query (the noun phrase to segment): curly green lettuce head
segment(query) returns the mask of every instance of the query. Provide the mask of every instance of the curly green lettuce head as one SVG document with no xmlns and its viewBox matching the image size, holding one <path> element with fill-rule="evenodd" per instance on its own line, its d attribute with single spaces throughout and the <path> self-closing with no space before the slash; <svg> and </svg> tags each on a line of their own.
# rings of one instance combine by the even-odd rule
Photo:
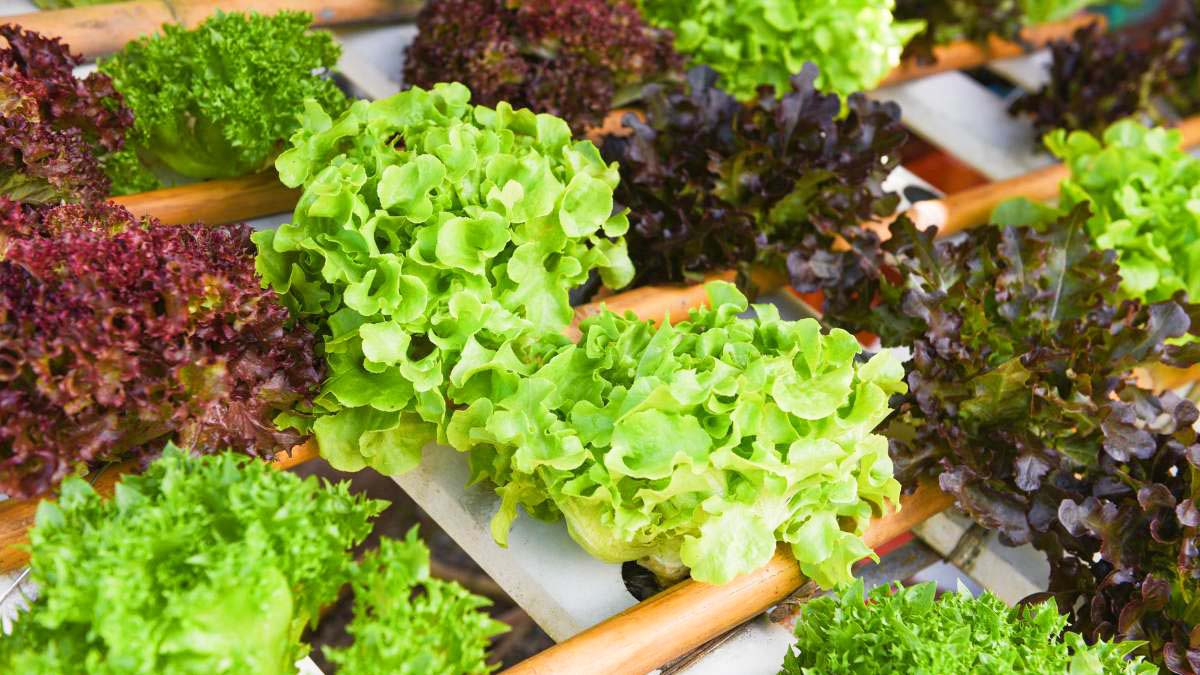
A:
<svg viewBox="0 0 1200 675">
<path fill-rule="evenodd" d="M 258 272 L 323 339 L 330 374 L 317 401 L 314 420 L 280 420 L 301 426 L 311 423 L 323 455 L 340 470 L 374 469 L 393 475 L 415 466 L 424 444 L 436 437 L 447 417 L 448 404 L 468 404 L 480 397 L 502 398 L 516 391 L 526 352 L 541 334 L 563 331 L 573 316 L 567 293 L 596 270 L 607 285 L 621 288 L 633 275 L 622 236 L 629 225 L 624 212 L 614 213 L 612 192 L 618 181 L 617 165 L 605 165 L 593 143 L 573 140 L 564 120 L 501 103 L 496 109 L 470 105 L 468 89 L 459 84 L 440 84 L 429 90 L 413 88 L 378 102 L 359 101 L 335 120 L 311 100 L 306 106 L 302 127 L 275 164 L 285 184 L 305 187 L 290 224 L 256 234 Z"/>
<path fill-rule="evenodd" d="M 909 587 L 884 585 L 865 593 L 863 580 L 858 579 L 838 595 L 822 596 L 806 604 L 796 627 L 797 642 L 786 658 L 779 675 L 821 673 L 974 673 L 982 675 L 1069 673 L 1073 675 L 1148 675 L 1159 671 L 1140 657 L 1127 657 L 1143 643 L 1133 641 L 1088 645 L 1080 634 L 1064 630 L 1067 618 L 1059 615 L 1054 602 L 1011 608 L 989 591 L 976 598 L 964 589 L 937 597 L 936 583 L 929 582 Z"/>
<path fill-rule="evenodd" d="M 129 42 L 121 51 L 99 62 L 99 70 L 109 76 L 135 115 L 134 125 L 126 144 L 129 156 L 107 167 L 118 194 L 151 185 L 154 179 L 144 166 L 138 171 L 139 158 L 165 166 L 182 175 L 195 178 L 237 177 L 267 168 L 287 138 L 297 127 L 297 113 L 306 98 L 315 98 L 328 109 L 344 110 L 348 102 L 330 76 L 340 54 L 340 46 L 327 31 L 310 32 L 311 14 L 286 10 L 272 15 L 216 12 L 193 30 L 167 23 L 161 33 Z"/>
<path fill-rule="evenodd" d="M 790 90 L 789 78 L 800 71 L 805 62 L 814 62 L 820 70 L 818 88 L 845 95 L 875 87 L 900 60 L 906 42 L 925 28 L 922 21 L 895 21 L 892 14 L 894 0 L 641 0 L 642 10 L 652 24 L 672 30 L 676 36 L 676 48 L 696 62 L 709 65 L 721 75 L 721 87 L 742 100 L 753 98 L 759 85 L 771 84 L 779 94 Z"/>
<path fill-rule="evenodd" d="M 1193 302 L 1200 300 L 1200 160 L 1181 149 L 1182 136 L 1178 130 L 1149 128 L 1133 120 L 1123 120 L 1109 127 L 1100 139 L 1084 131 L 1056 130 L 1045 137 L 1046 146 L 1071 168 L 1071 177 L 1061 183 L 1058 209 L 1047 208 L 1021 200 L 1012 200 L 998 207 L 992 218 L 1002 224 L 1048 224 L 1080 203 L 1088 203 L 1092 214 L 1086 225 L 1098 247 L 1117 251 L 1123 294 L 1151 302 L 1167 301 L 1175 292 L 1184 291 Z"/>
<path fill-rule="evenodd" d="M 345 630 L 354 640 L 348 648 L 324 648 L 325 655 L 341 675 L 485 675 L 496 669 L 486 664 L 486 650 L 492 637 L 509 629 L 505 624 L 491 618 L 483 609 L 491 603 L 487 599 L 472 594 L 456 583 L 430 577 L 430 552 L 417 537 L 415 525 L 403 540 L 383 538 L 378 548 L 365 554 L 354 572 L 351 583 L 355 600 L 354 617 Z"/>
<path fill-rule="evenodd" d="M 294 662 L 309 650 L 300 640 L 304 627 L 317 619 L 319 607 L 334 601 L 355 565 L 349 550 L 363 540 L 371 529 L 370 521 L 387 503 L 350 495 L 347 483 L 330 486 L 271 468 L 265 463 L 231 453 L 192 458 L 170 444 L 142 476 L 124 476 L 111 500 L 103 500 L 85 481 L 74 476 L 63 483 L 59 502 L 41 502 L 31 537 L 31 574 L 39 589 L 39 599 L 16 621 L 14 633 L 0 640 L 0 673 L 294 673 Z"/>
<path fill-rule="evenodd" d="M 605 311 L 583 321 L 578 344 L 559 338 L 541 356 L 542 364 L 513 390 L 481 398 L 454 413 L 447 432 L 453 447 L 469 451 L 474 478 L 493 481 L 503 502 L 491 525 L 494 537 L 503 544 L 519 505 L 538 517 L 564 516 L 571 536 L 592 555 L 609 562 L 647 558 L 661 566 L 683 563 L 697 580 L 721 584 L 768 562 L 780 540 L 790 543 L 804 573 L 825 587 L 850 579 L 850 565 L 871 553 L 860 537 L 872 515 L 899 495 L 885 438 L 871 432 L 889 414 L 888 396 L 905 390 L 901 365 L 887 352 L 860 363 L 858 341 L 844 330 L 822 333 L 815 320 L 783 321 L 772 305 L 756 305 L 757 319 L 739 319 L 747 300 L 731 285 L 717 281 L 706 287 L 714 309 L 695 310 L 683 324 L 653 323 Z"/>
</svg>

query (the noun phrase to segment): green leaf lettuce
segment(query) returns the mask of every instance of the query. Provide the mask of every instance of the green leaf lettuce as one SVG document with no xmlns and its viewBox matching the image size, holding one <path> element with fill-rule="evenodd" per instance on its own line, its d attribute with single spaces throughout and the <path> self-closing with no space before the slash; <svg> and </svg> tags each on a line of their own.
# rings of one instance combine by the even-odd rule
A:
<svg viewBox="0 0 1200 675">
<path fill-rule="evenodd" d="M 99 71 L 108 75 L 135 115 L 134 125 L 125 142 L 129 155 L 105 167 L 114 178 L 114 191 L 119 194 L 147 187 L 154 180 L 147 169 L 137 170 L 138 159 L 150 166 L 164 165 L 175 173 L 194 178 L 238 177 L 267 168 L 297 125 L 297 114 L 305 98 L 315 98 L 328 110 L 339 112 L 347 106 L 346 98 L 329 76 L 340 55 L 340 47 L 327 32 L 308 32 L 312 18 L 308 13 L 285 11 L 270 15 L 217 12 L 193 29 L 167 23 L 160 34 L 133 40 L 119 52 L 99 62 Z"/>
<path fill-rule="evenodd" d="M 353 564 L 349 549 L 363 540 L 371 529 L 369 521 L 385 504 L 349 495 L 347 483 L 332 487 L 270 468 L 266 463 L 229 453 L 192 459 L 170 444 L 144 475 L 124 477 L 112 499 L 103 501 L 85 481 L 74 476 L 63 483 L 59 502 L 42 501 L 31 537 L 31 576 L 41 591 L 30 612 L 17 620 L 14 633 L 0 641 L 0 671 L 14 673 L 289 673 L 308 650 L 299 637 L 323 604 L 334 601 Z"/>
<path fill-rule="evenodd" d="M 359 101 L 335 120 L 313 101 L 306 103 L 302 126 L 276 164 L 284 184 L 305 187 L 290 224 L 256 234 L 259 273 L 322 338 L 330 373 L 310 418 L 293 417 L 282 422 L 313 428 L 323 455 L 340 470 L 356 470 L 369 466 L 393 475 L 417 464 L 422 446 L 440 435 L 452 406 L 514 395 L 520 378 L 530 372 L 528 353 L 541 335 L 565 330 L 573 315 L 567 292 L 595 271 L 613 289 L 627 284 L 633 273 L 622 237 L 628 225 L 624 211 L 614 212 L 612 193 L 619 179 L 615 164 L 606 165 L 591 142 L 574 140 L 562 119 L 500 104 L 496 109 L 470 105 L 468 89 L 459 84 L 440 84 L 428 91 L 415 87 L 382 101 Z"/>
<path fill-rule="evenodd" d="M 1114 643 L 1101 641 L 1089 646 L 1078 633 L 1064 632 L 1066 620 L 1058 614 L 1054 601 L 1011 609 L 989 591 L 977 598 L 964 589 L 938 597 L 934 581 L 905 588 L 899 584 L 880 586 L 865 594 L 863 580 L 857 580 L 837 595 L 820 597 L 806 604 L 796 626 L 797 642 L 785 660 L 781 675 L 820 673 L 920 673 L 1036 674 L 1067 673 L 1074 675 L 1148 675 L 1158 670 L 1140 658 L 1129 660 L 1125 657 L 1140 644 L 1136 641 Z"/>
<path fill-rule="evenodd" d="M 560 337 L 545 338 L 540 365 L 512 389 L 481 398 L 453 414 L 447 433 L 452 446 L 469 452 L 474 479 L 492 481 L 503 502 L 492 523 L 493 535 L 503 544 L 519 505 L 538 518 L 564 517 L 572 537 L 593 556 L 612 562 L 640 559 L 659 569 L 690 568 L 693 579 L 720 584 L 767 563 L 779 540 L 789 543 L 805 574 L 826 587 L 850 579 L 850 565 L 871 553 L 860 538 L 869 520 L 899 494 L 884 438 L 871 432 L 889 414 L 888 395 L 904 390 L 901 365 L 887 352 L 860 363 L 858 341 L 844 330 L 822 334 L 815 320 L 782 321 L 773 305 L 756 305 L 757 319 L 737 319 L 748 303 L 731 284 L 712 283 L 707 287 L 714 309 L 695 310 L 684 323 L 658 325 L 605 311 L 583 321 L 578 345 Z"/>
<path fill-rule="evenodd" d="M 1147 127 L 1128 119 L 1110 126 L 1100 139 L 1084 131 L 1054 131 L 1045 137 L 1047 148 L 1071 168 L 1071 177 L 1061 183 L 1058 210 L 1037 206 L 1025 201 L 1008 202 L 998 207 L 993 219 L 1002 224 L 1045 224 L 1083 202 L 1088 204 L 1092 214 L 1087 223 L 1088 232 L 1099 248 L 1117 250 L 1123 294 L 1156 303 L 1182 290 L 1193 300 L 1200 299 L 1200 161 L 1182 149 L 1180 131 Z"/>
<path fill-rule="evenodd" d="M 451 675 L 472 675 L 490 673 L 494 668 L 485 665 L 486 651 L 490 638 L 507 630 L 507 626 L 480 611 L 490 603 L 484 598 L 471 594 L 456 583 L 430 577 L 430 552 L 418 538 L 415 525 L 403 540 L 383 538 L 378 548 L 366 554 L 355 570 L 351 583 L 355 599 L 355 614 L 346 631 L 355 639 L 350 647 L 325 650 L 325 654 L 342 675 L 425 675 L 433 672 Z"/>
<path fill-rule="evenodd" d="M 822 90 L 846 95 L 875 87 L 900 60 L 905 43 L 924 28 L 923 21 L 894 21 L 892 0 L 641 0 L 642 9 L 651 24 L 674 31 L 677 49 L 695 62 L 709 65 L 723 77 L 719 86 L 742 100 L 753 98 L 759 85 L 771 84 L 779 94 L 790 90 L 789 78 L 800 71 L 805 62 L 814 62 L 821 71 L 816 85 Z"/>
</svg>

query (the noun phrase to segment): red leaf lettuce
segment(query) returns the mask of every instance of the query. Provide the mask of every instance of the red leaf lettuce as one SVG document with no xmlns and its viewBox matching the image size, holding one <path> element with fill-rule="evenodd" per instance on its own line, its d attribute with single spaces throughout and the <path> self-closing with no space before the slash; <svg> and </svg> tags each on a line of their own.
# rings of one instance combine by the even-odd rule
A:
<svg viewBox="0 0 1200 675">
<path fill-rule="evenodd" d="M 38 210 L 0 199 L 0 365 L 0 490 L 14 497 L 44 494 L 79 463 L 147 456 L 160 450 L 166 438 L 199 449 L 232 448 L 260 456 L 289 448 L 300 439 L 294 432 L 277 431 L 272 421 L 276 414 L 307 398 L 320 379 L 311 333 L 293 324 L 272 291 L 262 289 L 254 271 L 254 251 L 247 226 L 166 226 L 136 219 L 116 205 L 68 205 Z"/>
</svg>

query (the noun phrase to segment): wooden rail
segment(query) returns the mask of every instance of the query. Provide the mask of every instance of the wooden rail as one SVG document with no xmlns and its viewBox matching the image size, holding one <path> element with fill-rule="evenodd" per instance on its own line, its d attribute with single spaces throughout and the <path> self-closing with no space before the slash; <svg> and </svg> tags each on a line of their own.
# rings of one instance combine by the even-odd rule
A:
<svg viewBox="0 0 1200 675">
<path fill-rule="evenodd" d="M 244 221 L 273 214 L 291 212 L 300 197 L 300 190 L 289 188 L 280 183 L 274 169 L 248 176 L 230 179 L 212 180 L 113 198 L 112 201 L 125 207 L 138 217 L 154 216 L 166 224 L 180 224 L 203 222 L 216 225 Z"/>
<path fill-rule="evenodd" d="M 786 546 L 780 546 L 775 555 L 765 566 L 721 586 L 686 580 L 585 631 L 534 656 L 504 672 L 511 675 L 641 675 L 695 648 L 752 618 L 789 595 L 806 581 Z M 878 547 L 949 507 L 953 499 L 931 484 L 923 484 L 915 493 L 902 499 L 900 510 L 873 522 L 863 538 L 869 547 Z"/>
<path fill-rule="evenodd" d="M 250 12 L 268 14 L 287 9 L 305 11 L 313 14 L 315 26 L 331 26 L 353 23 L 382 22 L 415 18 L 423 3 L 419 0 L 133 0 L 135 1 L 34 12 L 4 17 L 0 23 L 13 23 L 48 36 L 60 36 L 72 51 L 90 59 L 116 52 L 128 42 L 140 37 L 157 33 L 163 23 L 177 23 L 189 27 L 195 27 L 216 10 Z"/>
<path fill-rule="evenodd" d="M 323 26 L 366 21 L 384 21 L 413 18 L 423 3 L 419 0 L 137 0 L 127 2 L 27 13 L 1 19 L 47 35 L 60 36 L 73 50 L 92 58 L 116 51 L 132 39 L 157 32 L 162 23 L 175 22 L 194 27 L 215 10 L 269 13 L 284 9 L 304 10 L 314 14 L 314 25 Z M 244 177 L 195 183 L 113 199 L 139 216 L 152 215 L 169 224 L 200 222 L 219 224 L 248 220 L 292 210 L 300 193 L 279 183 L 271 171 Z M 908 60 L 892 71 L 880 86 L 951 70 L 978 67 L 991 59 L 1015 56 L 1025 52 L 1024 46 L 1001 40 L 990 40 L 986 46 L 962 41 L 936 48 L 937 62 L 923 66 Z M 1103 20 L 1085 14 L 1075 18 L 1026 29 L 1025 38 L 1031 47 L 1038 47 L 1056 39 L 1068 39 L 1079 26 Z M 597 132 L 612 133 L 620 131 L 621 110 L 609 115 Z"/>
</svg>

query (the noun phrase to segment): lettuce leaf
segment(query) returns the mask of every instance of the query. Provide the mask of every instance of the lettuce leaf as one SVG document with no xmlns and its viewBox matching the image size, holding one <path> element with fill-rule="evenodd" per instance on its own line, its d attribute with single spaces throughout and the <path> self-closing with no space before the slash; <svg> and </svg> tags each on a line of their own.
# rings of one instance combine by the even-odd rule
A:
<svg viewBox="0 0 1200 675">
<path fill-rule="evenodd" d="M 622 237 L 628 225 L 624 211 L 614 212 L 612 192 L 618 181 L 616 165 L 606 165 L 590 141 L 574 141 L 564 120 L 501 103 L 494 109 L 469 104 L 470 93 L 462 84 L 440 84 L 428 91 L 415 87 L 382 101 L 359 101 L 335 120 L 314 101 L 307 101 L 302 126 L 276 164 L 283 183 L 305 187 L 290 224 L 256 234 L 258 272 L 322 338 L 330 373 L 309 419 L 292 416 L 286 422 L 314 430 L 323 455 L 340 470 L 356 470 L 369 466 L 394 475 L 419 462 L 421 446 L 442 435 L 449 405 L 467 405 L 479 398 L 501 398 L 516 390 L 519 377 L 529 372 L 526 355 L 541 334 L 562 332 L 573 316 L 567 292 L 595 271 L 613 289 L 627 284 L 633 273 Z"/>
<path fill-rule="evenodd" d="M 350 495 L 347 482 L 333 487 L 270 468 L 266 463 L 233 454 L 191 458 L 171 444 L 143 475 L 123 477 L 112 500 L 103 500 L 83 479 L 73 477 L 64 482 L 59 502 L 42 501 L 31 536 L 31 571 L 40 595 L 28 613 L 17 618 L 14 634 L 0 641 L 0 671 L 16 673 L 121 672 L 228 673 L 293 673 L 295 661 L 308 651 L 299 638 L 306 625 L 317 620 L 319 607 L 334 600 L 354 565 L 349 550 L 369 534 L 370 520 L 386 503 Z"/>
<path fill-rule="evenodd" d="M 893 214 L 900 197 L 883 189 L 883 181 L 900 162 L 900 149 L 907 138 L 896 104 L 875 102 L 855 93 L 842 102 L 836 95 L 816 92 L 817 68 L 809 62 L 792 78 L 786 93 L 762 87 L 756 99 L 742 104 L 715 86 L 717 75 L 704 65 L 689 70 L 686 87 L 650 86 L 644 120 L 628 114 L 624 121 L 629 134 L 606 136 L 601 150 L 606 159 L 618 162 L 622 177 L 614 196 L 619 204 L 630 209 L 629 247 L 637 274 L 634 284 L 694 282 L 707 273 L 736 267 L 744 272 L 751 263 L 788 271 L 793 287 L 802 292 L 821 291 L 827 308 L 853 303 L 878 262 L 879 238 L 861 226 L 862 221 Z"/>
<path fill-rule="evenodd" d="M 1028 600 L 1056 599 L 1074 629 L 1088 640 L 1142 641 L 1136 653 L 1174 672 L 1192 674 L 1200 652 L 1191 640 L 1200 624 L 1200 593 L 1195 582 L 1200 563 L 1197 541 L 1200 453 L 1195 424 L 1200 415 L 1195 404 L 1170 391 L 1159 395 L 1140 388 L 1132 370 L 1148 364 L 1190 367 L 1199 362 L 1200 307 L 1177 296 L 1152 304 L 1122 297 L 1115 251 L 1099 249 L 1088 235 L 1089 208 L 1081 204 L 1046 228 L 982 226 L 938 240 L 934 230 L 920 231 L 904 217 L 892 224 L 876 296 L 880 302 L 852 320 L 833 316 L 850 329 L 877 332 L 885 345 L 909 346 L 914 356 L 906 365 L 909 394 L 895 399 L 896 413 L 884 423 L 898 480 L 911 490 L 922 476 L 932 476 L 978 524 L 998 532 L 1002 542 L 1014 545 L 1029 543 L 1046 554 L 1051 574 L 1048 591 Z"/>
<path fill-rule="evenodd" d="M 306 98 L 316 98 L 328 110 L 339 113 L 348 103 L 330 76 L 341 50 L 328 32 L 308 32 L 312 18 L 308 13 L 285 11 L 270 15 L 217 12 L 193 29 L 166 23 L 161 34 L 140 38 L 127 44 L 121 51 L 99 62 L 99 71 L 109 76 L 135 114 L 127 145 L 148 167 L 163 165 L 183 176 L 195 178 L 237 177 L 267 168 L 297 125 L 297 113 Z M 117 182 L 121 193 L 147 185 L 146 172 Z M 129 172 L 131 160 L 124 160 L 111 170 Z"/>
<path fill-rule="evenodd" d="M 683 61 L 672 47 L 673 36 L 667 31 L 650 28 L 632 2 L 621 0 L 433 0 L 426 2 L 417 18 L 417 34 L 405 53 L 404 83 L 428 88 L 439 82 L 459 81 L 470 88 L 477 103 L 493 106 L 501 101 L 562 117 L 578 132 L 600 125 L 609 111 L 637 99 L 644 84 L 674 77 Z"/>
<path fill-rule="evenodd" d="M 1182 149 L 1180 131 L 1147 127 L 1133 120 L 1124 120 L 1109 127 L 1100 139 L 1084 131 L 1054 131 L 1045 138 L 1047 148 L 1071 168 L 1071 177 L 1061 184 L 1058 210 L 1032 207 L 1025 202 L 1008 202 L 998 207 L 994 219 L 1003 224 L 1023 223 L 1042 225 L 1079 204 L 1087 203 L 1091 211 L 1086 228 L 1098 247 L 1117 251 L 1123 295 L 1152 302 L 1165 301 L 1181 290 L 1193 299 L 1200 299 L 1200 161 Z"/>
<path fill-rule="evenodd" d="M 354 617 L 345 630 L 354 640 L 347 648 L 325 648 L 324 653 L 342 675 L 423 675 L 430 673 L 453 675 L 479 675 L 491 672 L 495 667 L 485 665 L 486 651 L 490 638 L 507 630 L 507 626 L 480 611 L 490 603 L 487 599 L 471 594 L 456 583 L 430 578 L 430 551 L 419 541 L 415 525 L 403 540 L 383 538 L 378 548 L 366 553 L 354 571 L 351 583 L 355 599 Z"/>
<path fill-rule="evenodd" d="M 274 417 L 310 401 L 324 377 L 314 335 L 296 323 L 274 292 L 259 287 L 248 225 L 165 225 L 152 219 L 136 219 L 125 209 L 112 203 L 72 204 L 34 209 L 0 198 L 0 239 L 5 241 L 0 262 L 0 401 L 0 490 L 12 497 L 43 495 L 81 464 L 154 457 L 168 439 L 202 451 L 234 450 L 262 457 L 288 450 L 303 439 L 298 433 L 275 428 Z"/>
<path fill-rule="evenodd" d="M 908 587 L 884 585 L 865 593 L 861 578 L 836 595 L 820 597 L 805 604 L 796 628 L 797 641 L 786 658 L 780 675 L 800 675 L 804 673 L 976 673 L 994 675 L 1014 673 L 1092 675 L 1147 675 L 1158 672 L 1156 667 L 1139 658 L 1127 659 L 1128 654 L 1140 645 L 1136 642 L 1086 644 L 1080 634 L 1064 631 L 1066 620 L 1059 616 L 1054 602 L 1011 608 L 988 591 L 976 599 L 965 589 L 938 597 L 934 581 Z"/>
<path fill-rule="evenodd" d="M 0 26 L 0 37 L 8 45 L 0 50 L 0 197 L 28 204 L 54 205 L 65 202 L 102 200 L 111 188 L 102 168 L 122 153 L 125 137 L 135 119 L 108 76 L 96 72 L 77 79 L 72 70 L 83 61 L 57 38 L 49 38 L 9 23 Z"/>
<path fill-rule="evenodd" d="M 348 482 L 333 485 L 270 468 L 266 463 L 229 453 L 199 457 L 169 444 L 144 475 L 123 477 L 113 498 L 105 501 L 80 477 L 65 481 L 59 503 L 41 502 L 32 534 L 31 570 L 40 592 L 30 610 L 18 616 L 13 633 L 0 640 L 0 672 L 33 674 L 92 673 L 269 674 L 298 672 L 294 664 L 308 652 L 301 635 L 349 581 L 355 593 L 355 617 L 348 629 L 354 644 L 330 653 L 344 673 L 413 673 L 447 675 L 491 672 L 485 662 L 488 640 L 506 628 L 481 610 L 489 603 L 454 583 L 429 578 L 429 553 L 413 527 L 403 541 L 381 538 L 379 547 L 355 563 L 352 547 L 361 543 L 371 530 L 371 521 L 388 503 L 350 494 Z"/>
<path fill-rule="evenodd" d="M 714 309 L 693 310 L 686 322 L 656 324 L 604 311 L 583 321 L 579 343 L 547 337 L 539 366 L 512 389 L 479 399 L 453 414 L 447 432 L 453 447 L 469 451 L 474 480 L 492 481 L 503 502 L 492 523 L 493 534 L 502 545 L 519 506 L 541 518 L 564 517 L 572 537 L 590 554 L 609 562 L 641 559 L 663 569 L 687 565 L 694 579 L 721 584 L 768 562 L 778 540 L 789 543 L 804 573 L 825 587 L 850 580 L 850 565 L 871 553 L 860 538 L 870 518 L 899 494 L 884 438 L 871 432 L 889 413 L 888 396 L 904 390 L 901 366 L 885 351 L 861 363 L 857 339 L 840 329 L 824 335 L 815 320 L 782 321 L 773 305 L 756 305 L 757 319 L 738 319 L 747 301 L 731 284 L 715 282 L 706 287 Z"/>
<path fill-rule="evenodd" d="M 1025 94 L 1012 103 L 1010 113 L 1028 116 L 1042 135 L 1057 129 L 1086 131 L 1099 136 L 1114 122 L 1132 116 L 1141 121 L 1164 125 L 1194 113 L 1200 105 L 1200 16 L 1194 3 L 1177 3 L 1168 21 L 1150 36 L 1118 31 L 1108 31 L 1096 24 L 1079 28 L 1069 39 L 1056 41 L 1050 44 L 1051 59 L 1048 81 L 1040 90 Z"/>
<path fill-rule="evenodd" d="M 754 97 L 759 85 L 768 84 L 781 94 L 789 90 L 789 78 L 800 71 L 805 62 L 814 62 L 820 70 L 818 88 L 844 96 L 875 87 L 898 62 L 906 42 L 923 29 L 923 21 L 895 21 L 892 14 L 893 0 L 664 0 L 641 0 L 642 11 L 652 25 L 672 30 L 676 37 L 675 48 L 696 63 L 709 65 L 722 76 L 720 86 L 743 101 Z"/>
</svg>

